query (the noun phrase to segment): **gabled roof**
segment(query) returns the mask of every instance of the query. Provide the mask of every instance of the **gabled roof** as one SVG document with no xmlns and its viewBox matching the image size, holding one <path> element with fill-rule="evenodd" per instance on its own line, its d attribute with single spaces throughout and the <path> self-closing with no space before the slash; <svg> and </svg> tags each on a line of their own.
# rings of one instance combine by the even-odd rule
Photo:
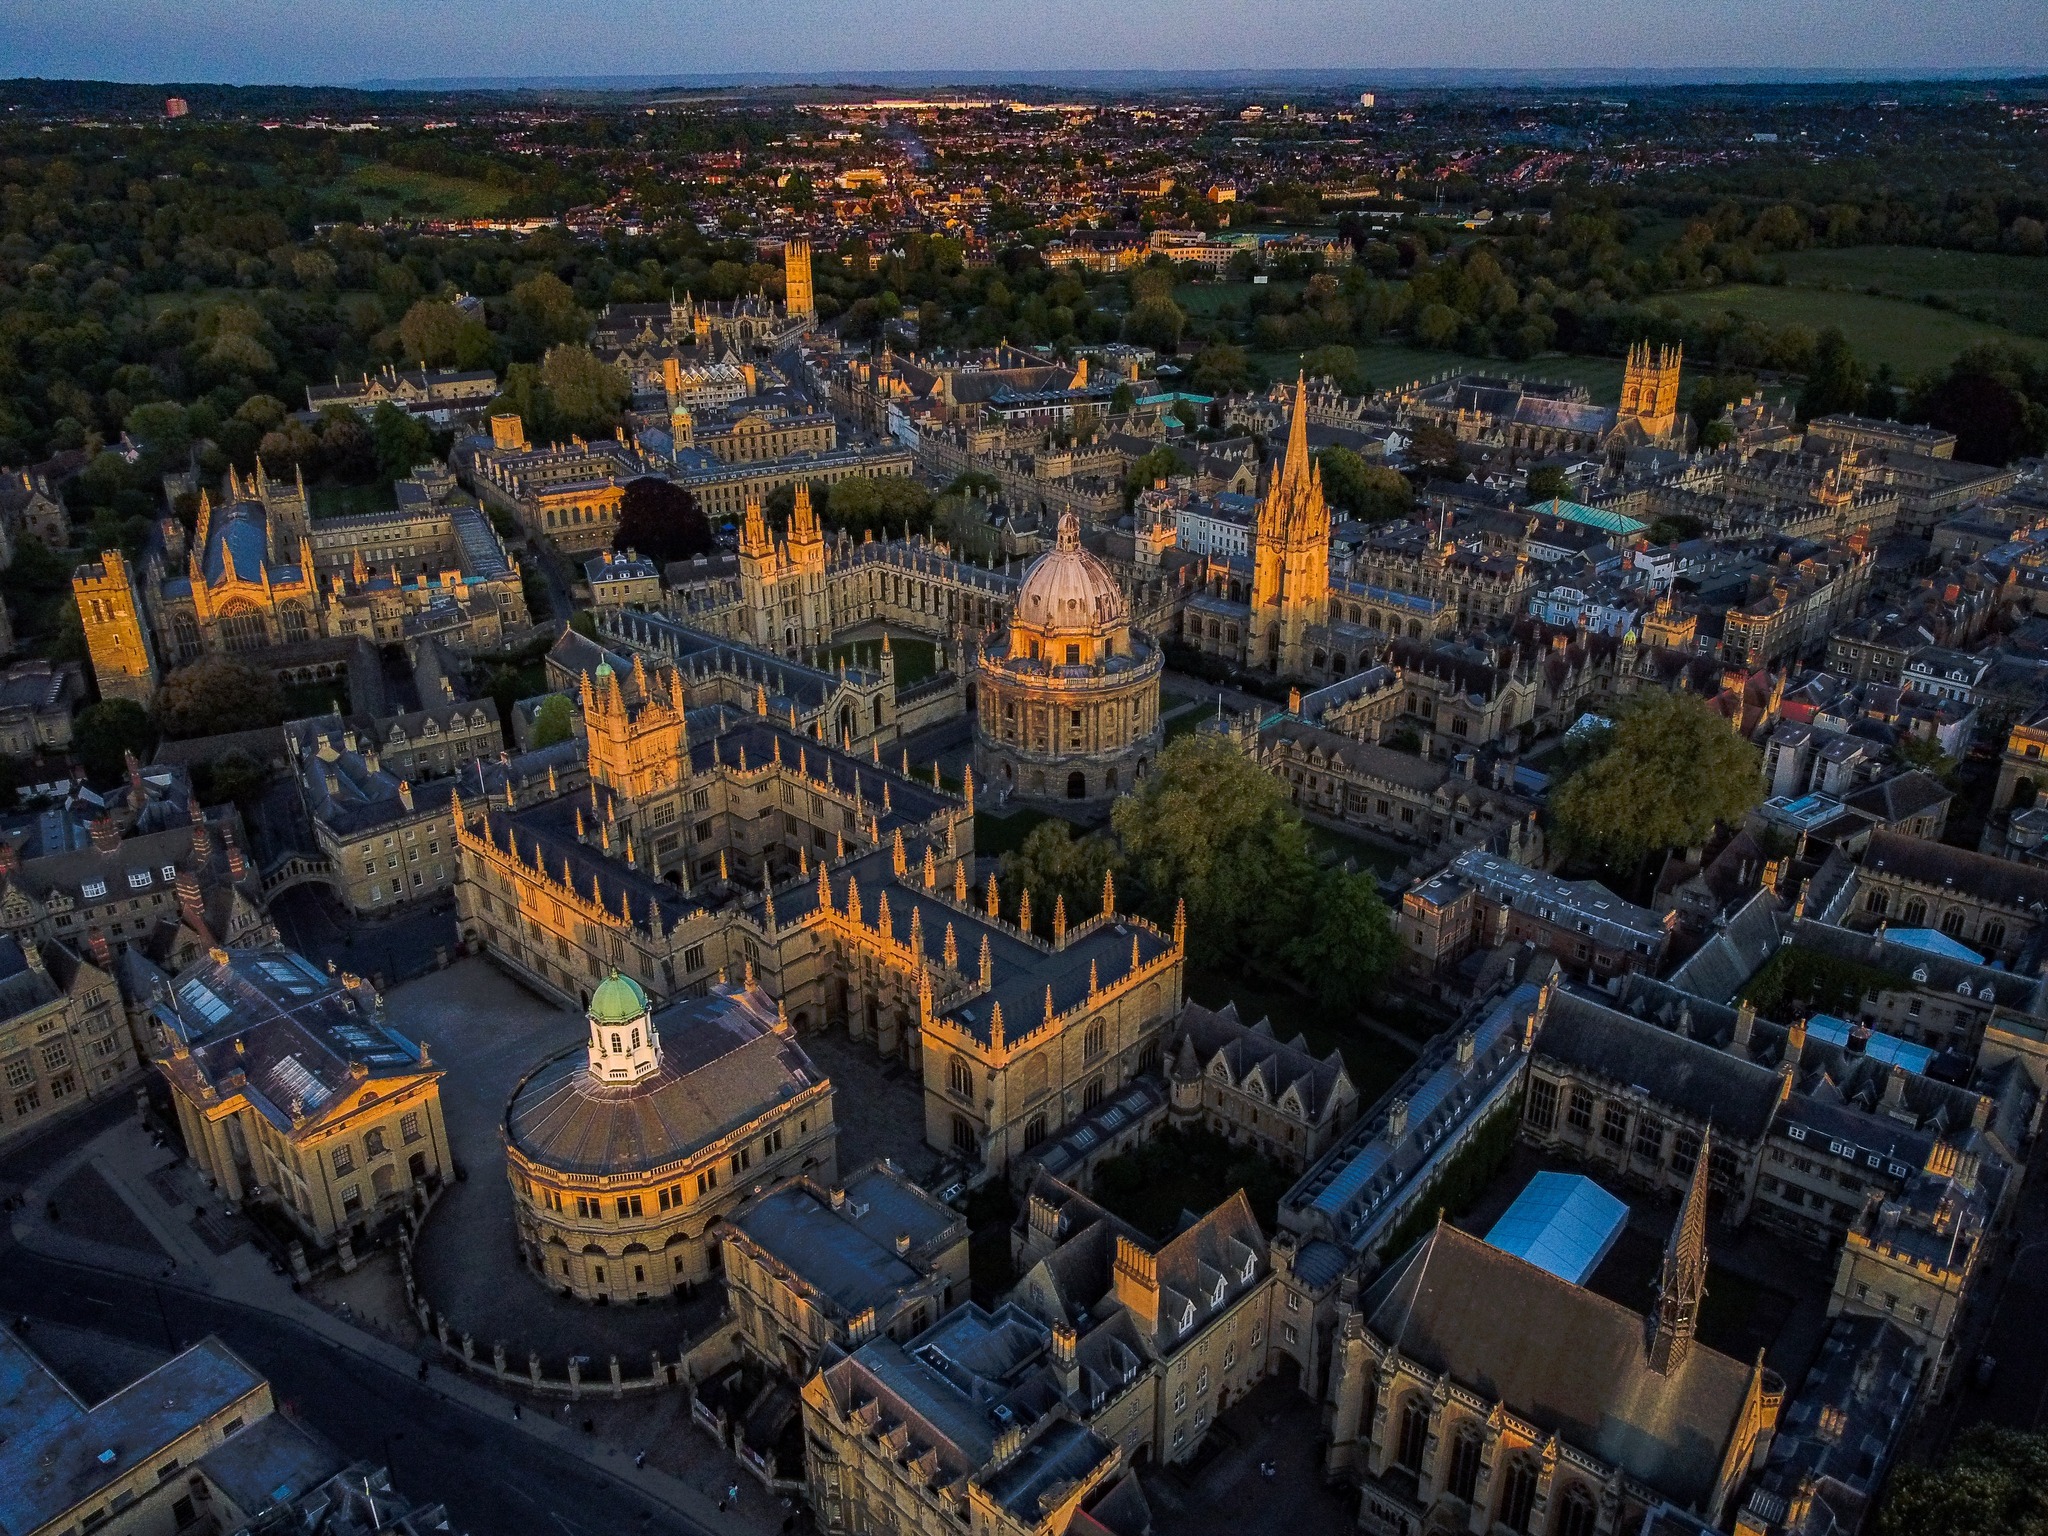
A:
<svg viewBox="0 0 2048 1536">
<path fill-rule="evenodd" d="M 1696 1341 L 1670 1375 L 1660 1376 L 1649 1367 L 1645 1317 L 1448 1225 L 1440 1224 L 1380 1278 L 1361 1300 L 1364 1325 L 1401 1354 L 1503 1403 L 1509 1410 L 1614 1465 L 1667 1497 L 1697 1508 L 1710 1503 L 1749 1391 L 1751 1368 Z"/>
</svg>

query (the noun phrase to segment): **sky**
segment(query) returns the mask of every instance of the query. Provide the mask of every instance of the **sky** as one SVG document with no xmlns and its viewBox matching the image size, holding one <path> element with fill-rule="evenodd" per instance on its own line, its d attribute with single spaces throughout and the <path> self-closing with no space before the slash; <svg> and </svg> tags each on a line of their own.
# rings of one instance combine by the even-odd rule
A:
<svg viewBox="0 0 2048 1536">
<path fill-rule="evenodd" d="M 0 76 L 267 84 L 347 84 L 379 80 L 772 72 L 1120 69 L 1713 68 L 1917 73 L 1988 68 L 2048 72 L 2048 4 L 2040 0 L 1398 0 L 723 0 L 72 0 L 0 0 Z"/>
</svg>

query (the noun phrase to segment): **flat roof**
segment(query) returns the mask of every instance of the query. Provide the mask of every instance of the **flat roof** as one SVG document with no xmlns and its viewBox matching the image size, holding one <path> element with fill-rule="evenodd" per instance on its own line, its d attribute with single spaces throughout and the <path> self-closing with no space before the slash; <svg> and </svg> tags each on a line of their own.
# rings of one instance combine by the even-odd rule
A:
<svg viewBox="0 0 2048 1536">
<path fill-rule="evenodd" d="M 1602 1261 L 1627 1223 L 1627 1205 L 1584 1176 L 1547 1171 L 1537 1173 L 1486 1235 L 1487 1244 L 1521 1258 L 1575 1285 L 1582 1285 Z"/>
</svg>

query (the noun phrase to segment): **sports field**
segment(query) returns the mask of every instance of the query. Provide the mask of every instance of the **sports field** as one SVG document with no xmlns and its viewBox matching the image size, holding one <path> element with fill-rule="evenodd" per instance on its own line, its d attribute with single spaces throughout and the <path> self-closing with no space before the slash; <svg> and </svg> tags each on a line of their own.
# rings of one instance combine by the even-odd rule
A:
<svg viewBox="0 0 2048 1536">
<path fill-rule="evenodd" d="M 1944 367 L 1958 353 L 1981 342 L 1999 340 L 2048 351 L 2041 341 L 2005 328 L 1902 299 L 1789 285 L 1783 286 L 1733 285 L 1715 289 L 1659 296 L 1654 303 L 1671 305 L 1688 318 L 1699 318 L 1725 310 L 1776 328 L 1797 323 L 1818 331 L 1836 325 L 1848 336 L 1857 354 L 1871 365 L 1889 364 L 1904 379 Z"/>
</svg>

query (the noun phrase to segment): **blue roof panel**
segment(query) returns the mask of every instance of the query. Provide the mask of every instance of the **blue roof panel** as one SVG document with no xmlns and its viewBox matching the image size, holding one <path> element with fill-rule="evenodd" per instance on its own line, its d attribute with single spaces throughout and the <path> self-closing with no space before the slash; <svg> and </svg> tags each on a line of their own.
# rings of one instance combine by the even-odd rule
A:
<svg viewBox="0 0 2048 1536">
<path fill-rule="evenodd" d="M 1536 1174 L 1486 1236 L 1488 1244 L 1515 1255 L 1575 1285 L 1582 1285 L 1603 1259 L 1626 1224 L 1627 1206 L 1593 1181 L 1582 1176 L 1549 1171 Z"/>
</svg>

